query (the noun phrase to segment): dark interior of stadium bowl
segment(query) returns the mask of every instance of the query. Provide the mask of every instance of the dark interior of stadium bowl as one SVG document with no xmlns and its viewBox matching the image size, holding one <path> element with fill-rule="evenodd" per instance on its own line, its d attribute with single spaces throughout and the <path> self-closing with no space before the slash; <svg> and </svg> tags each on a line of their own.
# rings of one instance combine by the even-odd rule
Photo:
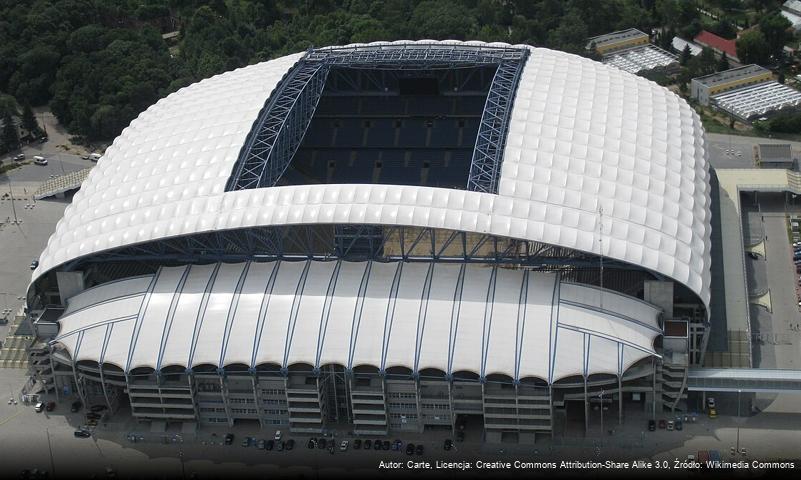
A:
<svg viewBox="0 0 801 480">
<path fill-rule="evenodd" d="M 278 185 L 297 185 L 323 183 L 351 184 L 356 183 L 410 185 L 466 189 L 473 152 L 484 106 L 497 65 L 429 70 L 385 70 L 336 67 L 331 69 L 318 105 L 300 146 Z"/>
</svg>

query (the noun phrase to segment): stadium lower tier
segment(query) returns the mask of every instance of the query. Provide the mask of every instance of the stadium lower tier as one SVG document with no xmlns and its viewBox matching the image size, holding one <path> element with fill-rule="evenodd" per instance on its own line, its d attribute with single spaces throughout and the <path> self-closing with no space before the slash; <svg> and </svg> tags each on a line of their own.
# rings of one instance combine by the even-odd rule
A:
<svg viewBox="0 0 801 480">
<path fill-rule="evenodd" d="M 134 416 L 142 420 L 185 421 L 227 425 L 250 420 L 264 427 L 281 425 L 294 432 L 320 432 L 330 424 L 351 423 L 354 433 L 371 434 L 455 427 L 459 415 L 480 415 L 486 432 L 532 435 L 552 432 L 553 410 L 570 401 L 584 402 L 601 391 L 622 405 L 625 394 L 650 393 L 653 402 L 672 401 L 657 390 L 655 376 L 666 369 L 655 367 L 664 334 L 661 308 L 637 298 L 595 286 L 565 281 L 556 273 L 478 264 L 322 261 L 288 261 L 225 263 L 161 267 L 154 273 L 125 278 L 76 291 L 56 315 L 42 314 L 36 324 L 39 338 L 48 338 L 46 318 L 51 318 L 49 341 L 33 349 L 31 361 L 42 383 L 59 395 L 107 405 L 113 410 L 128 403 Z"/>
</svg>

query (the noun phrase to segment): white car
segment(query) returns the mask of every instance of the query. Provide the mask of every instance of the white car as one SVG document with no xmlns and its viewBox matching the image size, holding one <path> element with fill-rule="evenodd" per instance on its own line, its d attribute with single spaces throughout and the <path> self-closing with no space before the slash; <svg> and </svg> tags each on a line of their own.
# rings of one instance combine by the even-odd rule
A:
<svg viewBox="0 0 801 480">
<path fill-rule="evenodd" d="M 340 451 L 344 452 L 347 451 L 349 443 L 349 441 L 347 440 L 343 440 L 340 445 Z"/>
<path fill-rule="evenodd" d="M 46 165 L 48 164 L 48 160 L 45 158 L 41 156 L 34 156 L 33 159 L 35 164 L 40 165 Z"/>
<path fill-rule="evenodd" d="M 13 160 L 18 162 L 24 160 L 25 158 L 25 154 L 23 153 L 21 153 L 13 157 Z"/>
<path fill-rule="evenodd" d="M 89 155 L 89 160 L 91 160 L 93 162 L 97 162 L 101 157 L 102 156 L 98 153 L 92 153 L 90 154 Z"/>
<path fill-rule="evenodd" d="M 275 441 L 280 441 L 282 437 L 282 433 L 281 430 L 277 430 L 275 433 L 274 438 Z"/>
<path fill-rule="evenodd" d="M 707 407 L 708 409 L 712 409 L 716 407 L 715 398 L 713 397 L 708 397 L 707 400 Z"/>
</svg>

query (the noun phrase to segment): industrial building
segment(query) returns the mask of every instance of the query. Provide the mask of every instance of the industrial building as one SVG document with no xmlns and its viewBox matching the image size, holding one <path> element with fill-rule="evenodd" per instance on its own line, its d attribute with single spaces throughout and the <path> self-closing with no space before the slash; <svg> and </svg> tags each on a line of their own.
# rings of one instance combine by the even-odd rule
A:
<svg viewBox="0 0 801 480">
<path fill-rule="evenodd" d="M 771 71 L 756 64 L 752 64 L 692 79 L 691 84 L 691 96 L 702 105 L 716 107 L 743 121 L 747 121 L 787 109 L 794 109 L 801 105 L 801 91 L 774 81 Z"/>
<path fill-rule="evenodd" d="M 554 435 L 559 417 L 583 418 L 586 429 L 593 401 L 611 405 L 619 422 L 628 410 L 683 410 L 688 367 L 703 364 L 710 319 L 710 180 L 700 119 L 681 98 L 652 82 L 582 57 L 532 46 L 450 41 L 398 41 L 314 49 L 228 72 L 179 90 L 146 110 L 115 140 L 75 194 L 31 277 L 27 309 L 37 334 L 30 361 L 36 379 L 59 400 L 129 408 L 138 420 L 217 426 L 240 424 L 317 433 L 344 424 L 356 434 L 383 435 L 401 431 L 451 430 L 464 421 L 482 425 L 486 440 L 534 441 L 538 435 Z"/>
<path fill-rule="evenodd" d="M 675 55 L 651 44 L 648 35 L 633 28 L 590 38 L 586 48 L 601 56 L 602 63 L 613 66 L 633 74 L 660 69 L 665 70 L 670 70 L 678 67 L 678 59 Z"/>
</svg>

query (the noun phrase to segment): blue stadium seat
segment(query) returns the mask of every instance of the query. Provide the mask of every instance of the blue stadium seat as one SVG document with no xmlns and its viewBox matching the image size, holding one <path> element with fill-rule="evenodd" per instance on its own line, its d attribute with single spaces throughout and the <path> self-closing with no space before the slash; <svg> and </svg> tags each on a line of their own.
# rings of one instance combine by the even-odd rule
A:
<svg viewBox="0 0 801 480">
<path fill-rule="evenodd" d="M 425 147 L 426 145 L 427 128 L 424 121 L 419 119 L 405 119 L 400 132 L 398 147 Z"/>
<path fill-rule="evenodd" d="M 458 147 L 459 129 L 457 119 L 447 118 L 449 119 L 438 119 L 434 121 L 434 128 L 432 132 L 429 147 L 452 148 Z"/>
</svg>

